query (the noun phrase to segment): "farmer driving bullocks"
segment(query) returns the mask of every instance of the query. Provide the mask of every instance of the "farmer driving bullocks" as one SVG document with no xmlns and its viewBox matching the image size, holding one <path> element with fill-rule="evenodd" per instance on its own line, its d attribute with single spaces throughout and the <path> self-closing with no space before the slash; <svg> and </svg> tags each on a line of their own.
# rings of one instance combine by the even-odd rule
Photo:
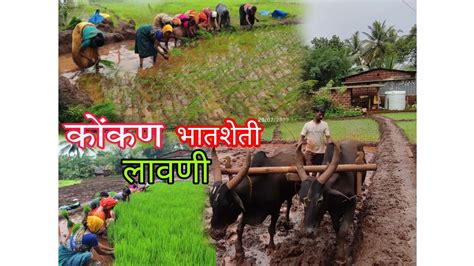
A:
<svg viewBox="0 0 474 266">
<path fill-rule="evenodd" d="M 72 33 L 72 51 L 73 61 L 82 69 L 88 68 L 95 65 L 98 71 L 98 67 L 99 57 L 98 48 L 104 45 L 105 41 L 103 32 L 97 29 L 95 25 L 91 23 L 87 22 L 81 22 L 76 25 Z"/>
<path fill-rule="evenodd" d="M 160 42 L 167 42 L 173 30 L 172 25 L 166 25 L 161 29 L 155 29 L 150 25 L 144 25 L 137 29 L 136 33 L 135 46 L 135 53 L 139 54 L 140 62 L 140 68 L 144 67 L 143 66 L 143 59 L 149 57 L 153 57 L 154 65 L 156 62 L 157 53 L 159 53 L 164 59 L 168 60 L 168 49 L 162 46 Z"/>
<path fill-rule="evenodd" d="M 306 164 L 309 165 L 321 165 L 324 155 L 326 148 L 326 144 L 332 142 L 330 137 L 330 133 L 328 125 L 325 121 L 322 120 L 324 116 L 324 110 L 320 109 L 315 110 L 315 115 L 314 119 L 306 123 L 305 124 L 301 132 L 301 137 L 300 142 L 306 144 L 305 150 Z"/>
</svg>

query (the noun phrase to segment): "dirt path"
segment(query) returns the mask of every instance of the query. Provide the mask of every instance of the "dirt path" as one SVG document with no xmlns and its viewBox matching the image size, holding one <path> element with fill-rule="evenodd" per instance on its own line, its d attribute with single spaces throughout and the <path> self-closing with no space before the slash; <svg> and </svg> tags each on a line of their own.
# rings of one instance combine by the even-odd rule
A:
<svg viewBox="0 0 474 266">
<path fill-rule="evenodd" d="M 361 229 L 363 237 L 356 250 L 355 265 L 370 265 L 377 264 L 381 265 L 392 264 L 415 265 L 416 261 L 416 165 L 414 159 L 409 158 L 407 148 L 409 144 L 402 131 L 390 119 L 379 116 L 374 116 L 381 128 L 382 135 L 377 156 L 375 161 L 379 167 L 372 179 L 367 198 L 364 202 L 364 211 Z"/>
<path fill-rule="evenodd" d="M 80 184 L 59 188 L 59 206 L 73 203 L 73 199 L 78 199 L 81 204 L 93 199 L 94 195 L 98 192 L 104 191 L 108 192 L 113 191 L 119 192 L 123 187 L 128 185 L 124 179 L 120 176 L 115 177 L 98 177 L 90 178 L 82 180 Z"/>
</svg>

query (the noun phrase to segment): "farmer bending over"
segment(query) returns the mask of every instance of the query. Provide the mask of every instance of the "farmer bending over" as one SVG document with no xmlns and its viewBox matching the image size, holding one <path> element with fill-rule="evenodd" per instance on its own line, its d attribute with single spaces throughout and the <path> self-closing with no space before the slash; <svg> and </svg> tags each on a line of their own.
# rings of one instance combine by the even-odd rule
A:
<svg viewBox="0 0 474 266">
<path fill-rule="evenodd" d="M 97 29 L 95 25 L 91 23 L 87 22 L 81 22 L 76 25 L 72 33 L 72 51 L 73 61 L 82 69 L 88 68 L 95 65 L 97 71 L 98 69 L 99 57 L 98 48 L 104 45 L 105 41 L 103 32 Z"/>
<path fill-rule="evenodd" d="M 161 45 L 161 41 L 167 42 L 171 33 L 173 30 L 171 25 L 166 25 L 160 30 L 153 29 L 152 25 L 144 25 L 137 29 L 136 33 L 135 46 L 135 53 L 139 54 L 140 62 L 140 68 L 144 67 L 143 66 L 143 59 L 152 56 L 154 64 L 156 63 L 157 52 L 165 59 L 168 60 L 168 49 Z"/>
<path fill-rule="evenodd" d="M 240 6 L 239 10 L 240 18 L 240 26 L 249 26 L 251 29 L 256 21 L 259 22 L 255 15 L 256 15 L 257 7 L 251 4 L 247 3 Z"/>
<path fill-rule="evenodd" d="M 300 142 L 306 145 L 305 149 L 306 165 L 321 165 L 324 155 L 326 148 L 326 144 L 332 142 L 330 137 L 330 133 L 328 125 L 325 121 L 322 120 L 324 116 L 324 111 L 317 108 L 314 119 L 306 123 L 305 124 L 301 132 L 301 137 Z"/>
<path fill-rule="evenodd" d="M 157 15 L 156 15 L 153 21 L 153 26 L 156 28 L 160 29 L 164 27 L 166 25 L 171 24 L 172 20 L 171 16 L 165 13 L 161 13 Z"/>
<path fill-rule="evenodd" d="M 100 200 L 100 206 L 97 208 L 90 211 L 89 216 L 96 216 L 105 221 L 105 226 L 107 227 L 111 222 L 115 221 L 116 216 L 112 209 L 113 209 L 116 204 L 117 204 L 117 200 L 114 199 L 110 197 L 106 198 L 104 198 Z"/>
<path fill-rule="evenodd" d="M 122 200 L 122 201 L 126 202 L 125 201 L 129 202 L 130 201 L 130 197 L 131 191 L 129 188 L 124 188 L 122 191 L 122 192 L 117 193 L 113 198 L 118 201 Z"/>
<path fill-rule="evenodd" d="M 91 249 L 93 248 L 99 255 L 109 255 L 113 256 L 114 249 L 102 245 L 99 243 L 97 234 L 101 233 L 104 229 L 103 225 L 104 221 L 98 217 L 94 216 L 89 216 L 86 221 L 76 232 L 67 237 L 63 244 L 59 245 L 59 254 L 58 265 L 79 266 L 88 265 L 92 259 Z"/>
<path fill-rule="evenodd" d="M 225 5 L 220 3 L 216 6 L 217 18 L 217 24 L 219 28 L 220 29 L 225 28 L 230 26 L 230 16 L 229 11 Z"/>
<path fill-rule="evenodd" d="M 100 200 L 104 198 L 108 198 L 109 197 L 109 193 L 104 191 L 102 192 L 100 192 L 100 196 L 96 198 L 91 201 L 90 206 L 91 209 L 95 209 L 95 208 L 99 207 L 100 203 Z"/>
</svg>

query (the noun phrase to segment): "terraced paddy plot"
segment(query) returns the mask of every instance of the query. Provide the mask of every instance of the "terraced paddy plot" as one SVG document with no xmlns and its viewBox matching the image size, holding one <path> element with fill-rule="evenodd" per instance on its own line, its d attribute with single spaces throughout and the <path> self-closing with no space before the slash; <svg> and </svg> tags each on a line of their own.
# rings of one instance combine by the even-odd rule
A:
<svg viewBox="0 0 474 266">
<path fill-rule="evenodd" d="M 330 130 L 332 139 L 337 141 L 347 139 L 358 140 L 364 142 L 377 142 L 379 139 L 379 132 L 377 123 L 373 120 L 368 118 L 364 118 L 360 119 L 329 120 L 324 120 L 328 123 Z M 294 122 L 282 123 L 279 129 L 281 132 L 281 139 L 286 140 L 299 140 L 302 128 L 306 121 L 302 122 Z M 271 140 L 275 125 L 267 127 L 263 125 L 265 129 L 263 135 L 263 139 L 267 140 Z"/>
<path fill-rule="evenodd" d="M 118 204 L 114 209 L 118 217 L 116 223 L 111 226 L 108 232 L 109 240 L 113 243 L 115 250 L 115 265 L 216 265 L 216 256 L 214 248 L 208 244 L 204 232 L 203 212 L 205 203 L 205 186 L 199 185 L 194 185 L 190 182 L 178 182 L 172 185 L 158 184 L 151 186 L 148 192 L 133 194 L 130 202 Z"/>
<path fill-rule="evenodd" d="M 141 71 L 136 75 L 111 75 L 104 77 L 101 82 L 96 82 L 95 89 L 87 89 L 88 94 L 94 99 L 94 95 L 101 95 L 99 100 L 114 102 L 119 113 L 126 121 L 144 121 L 148 122 L 165 121 L 169 127 L 187 123 L 222 123 L 222 117 L 231 117 L 241 124 L 248 117 L 280 116 L 284 117 L 293 112 L 299 105 L 299 94 L 296 89 L 300 81 L 300 64 L 304 55 L 304 49 L 300 41 L 297 26 L 280 26 L 250 31 L 222 34 L 197 43 L 194 47 L 183 48 L 166 62 L 161 61 L 156 67 Z"/>
</svg>

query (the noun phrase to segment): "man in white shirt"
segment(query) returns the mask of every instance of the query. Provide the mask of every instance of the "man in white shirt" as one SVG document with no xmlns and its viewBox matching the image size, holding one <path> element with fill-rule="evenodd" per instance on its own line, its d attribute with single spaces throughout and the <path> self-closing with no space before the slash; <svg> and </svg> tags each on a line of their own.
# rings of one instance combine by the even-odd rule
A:
<svg viewBox="0 0 474 266">
<path fill-rule="evenodd" d="M 301 137 L 300 142 L 306 145 L 305 149 L 306 165 L 321 165 L 324 155 L 326 148 L 326 144 L 332 142 L 330 137 L 330 133 L 328 125 L 325 121 L 322 120 L 324 116 L 324 110 L 316 110 L 314 119 L 306 123 L 305 124 L 301 132 Z"/>
</svg>

